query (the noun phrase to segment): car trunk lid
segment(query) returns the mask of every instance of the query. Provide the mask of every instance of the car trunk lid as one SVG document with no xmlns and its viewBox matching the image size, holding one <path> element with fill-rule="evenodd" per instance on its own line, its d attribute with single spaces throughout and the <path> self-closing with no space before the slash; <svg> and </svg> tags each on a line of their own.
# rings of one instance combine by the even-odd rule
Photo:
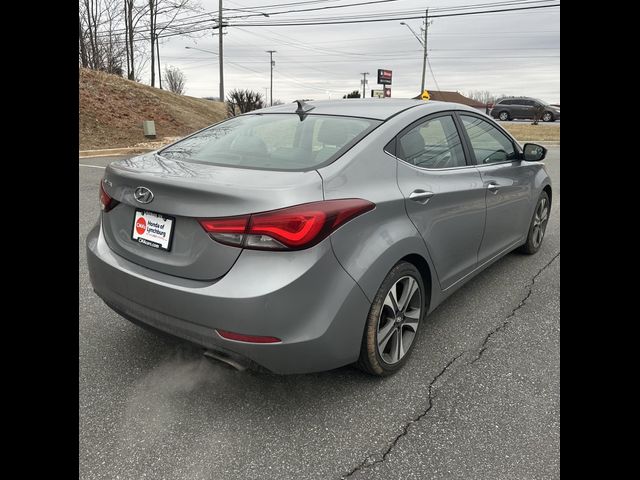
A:
<svg viewBox="0 0 640 480">
<path fill-rule="evenodd" d="M 316 171 L 272 171 L 219 166 L 169 160 L 153 153 L 111 163 L 106 169 L 103 186 L 107 194 L 119 203 L 111 210 L 102 214 L 102 226 L 107 243 L 113 251 L 127 259 L 151 269 L 180 277 L 201 280 L 211 280 L 219 278 L 228 272 L 241 252 L 240 248 L 221 244 L 210 238 L 198 222 L 197 218 L 218 218 L 260 212 L 323 199 L 321 178 Z M 170 251 L 150 247 L 133 239 L 135 210 L 142 210 L 173 218 Z M 135 199 L 134 193 L 141 186 L 153 192 L 153 199 L 144 205 Z"/>
</svg>

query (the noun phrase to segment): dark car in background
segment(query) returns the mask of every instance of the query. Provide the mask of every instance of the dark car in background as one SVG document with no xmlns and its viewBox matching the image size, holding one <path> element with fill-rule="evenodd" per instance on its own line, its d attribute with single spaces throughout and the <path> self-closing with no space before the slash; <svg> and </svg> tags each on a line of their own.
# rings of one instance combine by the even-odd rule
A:
<svg viewBox="0 0 640 480">
<path fill-rule="evenodd" d="M 539 118 L 545 122 L 552 122 L 556 120 L 560 120 L 560 109 L 538 99 L 527 97 L 506 97 L 497 101 L 490 111 L 490 115 L 494 118 L 504 121 L 516 119 L 534 119 L 537 109 L 543 109 L 542 113 Z"/>
</svg>

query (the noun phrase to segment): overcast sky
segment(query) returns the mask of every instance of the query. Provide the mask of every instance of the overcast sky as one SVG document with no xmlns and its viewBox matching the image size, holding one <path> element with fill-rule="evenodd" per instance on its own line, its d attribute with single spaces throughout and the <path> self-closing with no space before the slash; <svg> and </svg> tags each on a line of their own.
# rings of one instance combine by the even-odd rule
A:
<svg viewBox="0 0 640 480">
<path fill-rule="evenodd" d="M 224 36 L 225 90 L 248 88 L 264 93 L 269 84 L 269 56 L 265 50 L 276 50 L 273 86 L 274 99 L 290 102 L 298 98 L 334 99 L 360 87 L 361 72 L 371 72 L 367 96 L 372 88 L 378 88 L 375 76 L 378 68 L 393 70 L 392 96 L 401 99 L 419 94 L 422 68 L 422 47 L 406 26 L 400 25 L 400 21 L 374 23 L 308 26 L 248 27 L 228 27 Z M 497 94 L 533 96 L 554 104 L 560 102 L 560 7 L 525 11 L 456 17 L 435 18 L 429 27 L 428 46 L 433 75 L 427 68 L 426 89 L 454 91 L 487 90 Z M 160 55 L 162 67 L 170 65 L 180 68 L 186 76 L 186 94 L 197 97 L 218 96 L 219 88 L 218 56 L 184 47 L 189 46 L 218 52 L 218 37 L 207 33 L 200 38 L 174 37 L 162 39 Z M 489 0 L 400 0 L 392 2 L 312 12 L 249 18 L 243 21 L 268 21 L 391 12 L 484 3 Z M 277 3 L 290 3 L 296 0 L 267 1 L 263 0 L 224 0 L 224 8 L 259 8 Z M 269 12 L 362 2 L 366 0 L 335 0 L 316 4 L 264 9 Z M 200 0 L 204 12 L 218 12 L 218 0 Z M 422 20 L 405 20 L 418 34 Z M 225 12 L 225 16 L 238 16 L 239 12 Z"/>
</svg>

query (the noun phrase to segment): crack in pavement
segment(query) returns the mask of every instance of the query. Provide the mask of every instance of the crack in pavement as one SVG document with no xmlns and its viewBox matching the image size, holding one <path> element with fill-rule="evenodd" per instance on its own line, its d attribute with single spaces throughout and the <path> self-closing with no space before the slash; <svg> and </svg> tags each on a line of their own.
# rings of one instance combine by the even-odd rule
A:
<svg viewBox="0 0 640 480">
<path fill-rule="evenodd" d="M 454 356 L 433 379 L 428 386 L 428 404 L 425 410 L 401 426 L 401 431 L 391 442 L 382 455 L 377 458 L 373 459 L 374 455 L 369 455 L 358 465 L 345 474 L 341 476 L 341 480 L 345 480 L 353 475 L 357 472 L 383 462 L 387 459 L 389 455 L 400 439 L 408 434 L 411 425 L 421 420 L 433 408 L 433 399 L 432 388 L 440 377 L 461 357 L 473 349 L 468 349 Z M 523 298 L 519 303 L 509 314 L 502 323 L 489 332 L 484 339 L 480 347 L 477 357 L 464 365 L 467 366 L 473 364 L 479 360 L 488 346 L 489 339 L 494 335 L 509 325 L 511 320 L 524 305 L 531 295 L 536 281 L 539 276 L 561 255 L 559 251 L 533 276 L 531 280 L 526 286 L 527 292 Z"/>
<path fill-rule="evenodd" d="M 378 463 L 384 462 L 399 440 L 408 433 L 409 427 L 414 423 L 420 420 L 429 412 L 433 405 L 432 387 L 435 383 L 448 369 L 456 360 L 466 353 L 463 351 L 447 363 L 444 367 L 434 378 L 430 383 L 428 387 L 428 407 L 421 413 L 412 419 L 406 424 L 402 426 L 402 432 L 394 438 L 381 457 L 371 461 L 372 455 L 367 456 L 363 462 L 341 477 L 341 480 L 348 478 L 358 471 L 364 468 L 368 468 Z"/>
<path fill-rule="evenodd" d="M 494 328 L 493 330 L 488 333 L 483 341 L 478 354 L 476 358 L 469 362 L 469 365 L 477 362 L 482 356 L 487 348 L 490 338 L 497 333 L 508 326 L 511 322 L 511 320 L 516 314 L 526 303 L 533 291 L 533 287 L 539 275 L 540 275 L 560 256 L 560 252 L 552 257 L 550 261 L 541 268 L 527 285 L 527 293 L 520 302 L 510 313 L 504 320 L 503 323 Z"/>
</svg>

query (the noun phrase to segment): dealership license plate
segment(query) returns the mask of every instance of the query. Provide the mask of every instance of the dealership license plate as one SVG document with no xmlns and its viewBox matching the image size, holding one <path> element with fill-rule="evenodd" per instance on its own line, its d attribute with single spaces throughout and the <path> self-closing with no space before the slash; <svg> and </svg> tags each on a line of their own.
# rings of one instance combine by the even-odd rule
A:
<svg viewBox="0 0 640 480">
<path fill-rule="evenodd" d="M 171 250 L 172 237 L 175 218 L 148 211 L 136 209 L 133 224 L 132 239 L 139 243 L 150 247 L 167 251 Z"/>
</svg>

